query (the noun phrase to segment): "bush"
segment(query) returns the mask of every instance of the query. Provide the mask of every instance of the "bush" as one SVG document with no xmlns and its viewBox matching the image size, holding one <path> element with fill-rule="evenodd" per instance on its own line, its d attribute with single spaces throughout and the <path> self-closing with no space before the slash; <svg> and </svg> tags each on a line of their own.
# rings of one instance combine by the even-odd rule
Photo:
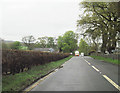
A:
<svg viewBox="0 0 120 93">
<path fill-rule="evenodd" d="M 69 54 L 65 53 L 67 54 L 63 53 L 50 53 L 46 52 L 34 51 L 25 51 L 21 50 L 23 51 L 17 50 L 2 50 L 2 72 L 3 76 L 5 74 L 13 74 L 22 72 L 26 70 L 28 70 L 33 66 L 42 65 L 50 62 L 59 60 L 65 58 L 69 56 Z"/>
</svg>

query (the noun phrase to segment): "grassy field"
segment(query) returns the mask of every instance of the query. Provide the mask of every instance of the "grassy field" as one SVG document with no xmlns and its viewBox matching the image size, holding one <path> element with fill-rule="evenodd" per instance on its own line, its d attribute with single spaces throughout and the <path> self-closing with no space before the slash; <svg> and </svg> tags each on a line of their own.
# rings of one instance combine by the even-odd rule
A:
<svg viewBox="0 0 120 93">
<path fill-rule="evenodd" d="M 106 58 L 99 56 L 91 56 L 91 57 L 96 59 L 101 60 L 115 64 L 120 64 L 120 60 L 114 60 L 110 58 Z"/>
<path fill-rule="evenodd" d="M 71 58 L 73 57 L 71 56 L 70 56 L 66 58 L 58 61 L 49 63 L 44 65 L 36 66 L 25 72 L 19 73 L 14 75 L 10 75 L 4 76 L 2 78 L 2 91 L 19 91 L 23 89 L 27 86 L 29 85 L 37 79 L 41 77 L 42 76 L 43 76 L 53 69 L 57 67 L 58 67 Z"/>
</svg>

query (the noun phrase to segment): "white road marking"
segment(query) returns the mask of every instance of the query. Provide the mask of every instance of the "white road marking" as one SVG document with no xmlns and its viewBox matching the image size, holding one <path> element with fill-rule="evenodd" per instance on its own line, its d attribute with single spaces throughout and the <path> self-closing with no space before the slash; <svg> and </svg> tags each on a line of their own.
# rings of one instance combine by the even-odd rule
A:
<svg viewBox="0 0 120 93">
<path fill-rule="evenodd" d="M 118 85 L 108 77 L 105 75 L 101 75 L 108 81 L 116 88 L 120 91 L 120 86 Z M 101 74 L 102 72 L 99 71 L 96 67 L 91 65 L 92 67 L 93 68 L 98 72 Z M 83 59 L 89 64 L 90 66 L 90 64 L 87 60 Z"/>
<path fill-rule="evenodd" d="M 91 67 L 93 68 L 98 72 L 100 71 L 94 66 Z"/>
<path fill-rule="evenodd" d="M 87 63 L 90 65 L 91 65 L 89 62 Z"/>
<path fill-rule="evenodd" d="M 91 65 L 88 61 L 84 59 L 89 65 Z"/>
<path fill-rule="evenodd" d="M 108 77 L 105 75 L 102 76 L 107 80 L 116 88 L 120 91 L 120 86 L 118 85 Z"/>
</svg>

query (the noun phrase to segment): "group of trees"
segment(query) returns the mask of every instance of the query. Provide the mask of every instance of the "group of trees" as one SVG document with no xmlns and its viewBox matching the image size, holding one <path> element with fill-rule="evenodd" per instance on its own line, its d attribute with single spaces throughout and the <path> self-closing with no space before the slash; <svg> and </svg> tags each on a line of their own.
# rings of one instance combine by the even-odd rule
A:
<svg viewBox="0 0 120 93">
<path fill-rule="evenodd" d="M 120 19 L 119 12 L 120 14 L 119 6 L 120 2 L 83 2 L 79 5 L 82 5 L 85 11 L 85 12 L 82 17 L 80 14 L 80 20 L 77 21 L 77 26 L 79 26 L 83 28 L 84 28 L 84 33 L 82 33 L 86 38 L 90 38 L 88 39 L 93 41 L 91 42 L 94 43 L 96 51 L 97 51 L 100 43 L 101 43 L 101 50 L 104 54 L 106 50 L 107 51 L 110 53 L 116 48 L 116 43 L 120 38 L 119 39 L 120 32 L 120 28 L 119 30 L 120 24 Z"/>
<path fill-rule="evenodd" d="M 32 35 L 30 36 L 26 36 L 22 38 L 23 43 L 27 46 L 29 50 L 33 49 L 34 48 L 56 48 L 56 38 L 52 37 L 46 37 L 48 36 L 42 37 L 37 38 L 39 39 L 35 39 Z"/>
<path fill-rule="evenodd" d="M 63 36 L 59 36 L 57 39 L 52 37 L 40 37 L 36 40 L 33 36 L 26 36 L 22 38 L 22 42 L 17 41 L 10 43 L 8 43 L 6 44 L 3 39 L 2 44 L 2 48 L 5 49 L 9 49 L 24 50 L 32 50 L 34 48 L 53 48 L 59 51 L 59 52 L 68 53 L 74 53 L 75 50 L 80 50 L 78 51 L 83 52 L 87 55 L 89 51 L 90 47 L 83 39 L 80 40 L 79 47 L 78 44 L 78 34 L 77 34 L 72 31 L 67 31 Z"/>
<path fill-rule="evenodd" d="M 42 37 L 38 38 L 38 41 L 36 43 L 36 47 L 47 48 L 56 48 L 56 38 L 52 37 Z"/>
<path fill-rule="evenodd" d="M 49 37 L 45 36 L 46 37 L 40 37 L 36 40 L 33 36 L 27 36 L 22 38 L 23 43 L 27 46 L 29 50 L 33 49 L 34 48 L 53 48 L 59 50 L 59 52 L 67 52 L 68 53 L 73 52 L 77 49 L 78 49 L 77 41 L 78 37 L 78 35 L 72 31 L 67 31 L 63 36 L 59 36 L 58 39 L 57 39 L 53 37 Z"/>
<path fill-rule="evenodd" d="M 32 50 L 34 48 L 52 48 L 56 49 L 57 48 L 56 39 L 57 38 L 51 37 L 41 37 L 37 39 L 35 39 L 32 35 L 30 36 L 26 36 L 22 38 L 22 42 L 17 41 L 13 42 L 9 42 L 9 43 L 3 40 L 2 41 L 2 49 L 9 49 L 24 50 Z"/>
</svg>

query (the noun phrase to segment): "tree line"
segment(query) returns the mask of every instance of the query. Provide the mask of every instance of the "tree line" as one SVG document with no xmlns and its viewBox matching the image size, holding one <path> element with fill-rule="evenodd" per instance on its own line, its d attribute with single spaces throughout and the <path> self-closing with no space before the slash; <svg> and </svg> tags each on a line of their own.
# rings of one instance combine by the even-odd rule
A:
<svg viewBox="0 0 120 93">
<path fill-rule="evenodd" d="M 27 46 L 29 50 L 32 50 L 34 48 L 55 48 L 56 49 L 57 48 L 56 39 L 57 38 L 51 37 L 46 37 L 48 36 L 42 37 L 37 38 L 39 39 L 35 39 L 32 35 L 30 36 L 26 36 L 22 38 L 22 40 L 25 46 Z"/>
<path fill-rule="evenodd" d="M 84 55 L 88 55 L 90 51 L 94 50 L 82 37 L 79 43 L 78 41 L 79 37 L 79 35 L 73 31 L 68 31 L 66 32 L 62 35 L 57 38 L 51 37 L 46 37 L 48 36 L 42 37 L 40 37 L 37 39 L 31 35 L 32 36 L 26 36 L 22 38 L 22 42 L 16 41 L 12 43 L 5 43 L 3 39 L 2 42 L 2 48 L 5 49 L 21 50 L 34 50 L 34 48 L 52 48 L 59 52 L 66 53 L 73 53 L 77 50 L 81 51 L 80 52 L 80 53 L 82 52 L 86 54 Z"/>
<path fill-rule="evenodd" d="M 68 52 L 66 53 L 72 52 L 78 48 L 77 43 L 77 38 L 78 40 L 77 36 L 78 38 L 77 34 L 76 34 L 72 31 L 68 31 L 62 36 L 57 37 L 59 38 L 53 37 L 48 37 L 46 36 L 37 38 L 36 40 L 35 37 L 31 35 L 30 36 L 26 36 L 22 38 L 22 42 L 17 41 L 10 43 L 5 43 L 3 39 L 2 42 L 2 48 L 5 49 L 9 49 L 24 50 L 33 50 L 35 48 L 52 48 L 58 50 L 60 52 L 64 52 L 64 53 Z"/>
<path fill-rule="evenodd" d="M 10 49 L 25 50 L 33 50 L 35 48 L 56 48 L 56 38 L 52 37 L 46 37 L 48 36 L 42 37 L 37 38 L 39 39 L 35 39 L 35 37 L 31 35 L 30 36 L 26 36 L 22 38 L 22 42 L 17 41 L 13 42 L 7 43 L 3 40 L 2 41 L 2 49 Z"/>
</svg>

